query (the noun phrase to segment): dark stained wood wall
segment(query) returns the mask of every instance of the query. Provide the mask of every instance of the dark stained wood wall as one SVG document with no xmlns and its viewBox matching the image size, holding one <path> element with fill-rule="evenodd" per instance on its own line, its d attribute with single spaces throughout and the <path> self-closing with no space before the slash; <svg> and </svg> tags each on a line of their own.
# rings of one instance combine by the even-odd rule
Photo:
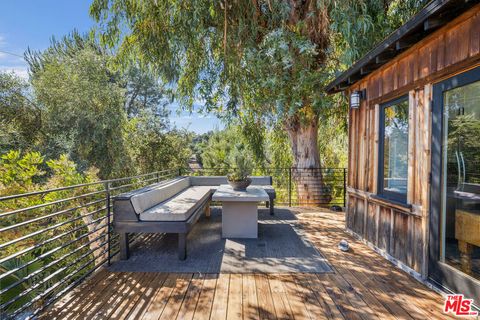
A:
<svg viewBox="0 0 480 320">
<path fill-rule="evenodd" d="M 348 199 L 346 227 L 385 253 L 424 276 L 427 274 L 428 230 L 430 187 L 431 114 L 430 105 L 433 84 L 451 76 L 480 65 L 480 5 L 477 5 L 445 26 L 430 35 L 354 85 L 349 90 L 367 89 L 367 97 L 359 109 L 349 111 L 349 144 Z M 406 94 L 409 96 L 409 140 L 408 189 L 407 201 L 411 208 L 394 204 L 376 197 L 377 191 L 379 104 Z"/>
</svg>

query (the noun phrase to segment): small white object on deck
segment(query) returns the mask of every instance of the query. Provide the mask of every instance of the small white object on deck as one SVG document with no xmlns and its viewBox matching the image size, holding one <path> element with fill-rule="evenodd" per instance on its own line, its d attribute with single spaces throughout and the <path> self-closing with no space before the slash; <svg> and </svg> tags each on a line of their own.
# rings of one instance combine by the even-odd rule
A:
<svg viewBox="0 0 480 320">
<path fill-rule="evenodd" d="M 341 240 L 338 246 L 339 249 L 344 252 L 348 252 L 349 250 L 349 245 L 347 241 L 345 240 Z"/>
</svg>

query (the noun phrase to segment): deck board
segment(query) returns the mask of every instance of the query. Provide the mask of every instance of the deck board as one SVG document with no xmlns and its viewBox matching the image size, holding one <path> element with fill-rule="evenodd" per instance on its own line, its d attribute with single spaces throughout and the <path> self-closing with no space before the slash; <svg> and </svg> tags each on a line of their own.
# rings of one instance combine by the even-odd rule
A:
<svg viewBox="0 0 480 320">
<path fill-rule="evenodd" d="M 226 319 L 227 315 L 227 310 L 228 298 L 230 278 L 230 274 L 220 274 L 217 280 L 215 294 L 212 309 L 211 318 L 216 319 Z"/>
<path fill-rule="evenodd" d="M 223 274 L 177 273 L 115 273 L 102 269 L 42 313 L 40 319 L 255 319 L 454 319 L 442 313 L 443 298 L 390 263 L 374 251 L 345 232 L 343 214 L 316 209 L 295 209 L 299 220 L 302 224 L 308 238 L 327 258 L 334 272 L 325 274 L 298 273 L 290 274 Z M 341 239 L 349 240 L 351 251 L 345 254 L 336 248 Z"/>
<path fill-rule="evenodd" d="M 178 314 L 176 319 L 186 320 L 193 319 L 196 307 L 199 299 L 203 284 L 204 276 L 201 274 L 195 274 L 189 284 L 186 294 L 184 298 Z"/>
</svg>

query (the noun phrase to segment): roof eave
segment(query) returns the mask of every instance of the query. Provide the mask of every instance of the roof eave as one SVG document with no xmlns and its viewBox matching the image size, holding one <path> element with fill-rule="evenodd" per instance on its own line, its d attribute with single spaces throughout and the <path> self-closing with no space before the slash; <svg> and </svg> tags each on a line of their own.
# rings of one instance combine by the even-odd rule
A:
<svg viewBox="0 0 480 320">
<path fill-rule="evenodd" d="M 479 2 L 478 0 L 434 0 L 427 5 L 418 13 L 407 22 L 396 30 L 380 43 L 329 84 L 326 88 L 327 93 L 331 94 L 343 91 L 360 80 L 376 70 L 415 44 L 447 23 Z"/>
</svg>

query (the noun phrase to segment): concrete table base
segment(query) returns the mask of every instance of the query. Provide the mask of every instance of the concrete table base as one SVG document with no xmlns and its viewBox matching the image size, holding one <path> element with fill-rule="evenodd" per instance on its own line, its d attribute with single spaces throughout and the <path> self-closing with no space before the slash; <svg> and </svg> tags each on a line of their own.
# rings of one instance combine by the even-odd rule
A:
<svg viewBox="0 0 480 320">
<path fill-rule="evenodd" d="M 222 207 L 222 238 L 258 238 L 258 217 L 257 202 L 223 202 Z"/>
<path fill-rule="evenodd" d="M 230 185 L 220 185 L 216 192 L 212 195 L 212 201 L 222 202 L 222 238 L 258 238 L 258 211 L 257 206 L 259 202 L 269 201 L 269 197 L 265 190 L 261 187 L 255 186 L 250 186 L 244 191 L 234 191 Z"/>
</svg>

